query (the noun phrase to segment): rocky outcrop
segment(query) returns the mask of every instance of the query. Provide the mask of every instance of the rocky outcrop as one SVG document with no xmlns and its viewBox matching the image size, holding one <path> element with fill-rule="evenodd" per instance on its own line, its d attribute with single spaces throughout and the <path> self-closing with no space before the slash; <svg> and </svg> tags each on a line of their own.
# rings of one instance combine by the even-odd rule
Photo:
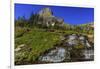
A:
<svg viewBox="0 0 100 69">
<path fill-rule="evenodd" d="M 42 55 L 40 56 L 39 61 L 44 62 L 62 62 L 66 61 L 67 62 L 80 61 L 89 60 L 93 60 L 94 58 L 94 51 L 92 47 L 94 47 L 89 43 L 88 38 L 88 37 L 81 35 L 73 34 L 69 34 L 71 35 L 66 35 L 63 37 L 61 37 L 62 42 L 61 43 L 56 45 L 56 47 L 47 51 Z"/>
<path fill-rule="evenodd" d="M 88 37 L 83 35 L 71 34 L 73 35 L 65 35 L 65 39 L 63 43 L 63 45 L 68 46 L 80 46 L 81 45 L 87 48 L 91 47 L 91 45 L 89 41 L 88 42 Z"/>
<path fill-rule="evenodd" d="M 70 35 L 61 36 L 60 39 L 61 37 L 61 41 L 60 43 L 55 45 L 54 48 L 50 49 L 49 49 L 38 57 L 37 62 L 46 63 L 44 62 L 48 63 L 52 63 L 63 62 L 71 62 L 78 61 L 93 60 L 94 58 L 94 52 L 93 45 L 89 42 L 89 38 L 87 36 L 76 34 L 68 34 Z M 31 53 L 32 49 L 31 47 L 24 44 L 19 45 L 16 49 L 15 47 L 15 55 L 16 63 L 14 64 L 18 64 L 23 63 L 20 61 L 28 62 L 26 63 L 30 62 L 26 59 L 24 59 L 28 57 L 27 55 Z"/>
<path fill-rule="evenodd" d="M 53 14 L 53 13 L 50 8 L 43 8 L 43 9 L 39 11 L 38 16 L 39 14 L 39 21 L 38 19 L 37 23 L 46 27 L 55 27 L 53 26 L 63 27 L 64 23 L 64 20 L 61 18 L 55 17 Z"/>
<path fill-rule="evenodd" d="M 69 52 L 67 52 L 65 48 L 61 47 L 57 47 L 53 49 L 43 56 L 40 57 L 39 60 L 45 62 L 59 62 L 63 61 L 67 58 L 67 59 L 71 58 L 65 54 L 69 54 Z M 66 57 L 66 56 L 67 56 L 67 57 Z"/>
<path fill-rule="evenodd" d="M 47 7 L 42 9 L 41 9 L 38 14 L 40 14 L 38 15 L 45 18 L 48 17 L 52 17 L 53 15 L 53 13 L 49 7 Z"/>
</svg>

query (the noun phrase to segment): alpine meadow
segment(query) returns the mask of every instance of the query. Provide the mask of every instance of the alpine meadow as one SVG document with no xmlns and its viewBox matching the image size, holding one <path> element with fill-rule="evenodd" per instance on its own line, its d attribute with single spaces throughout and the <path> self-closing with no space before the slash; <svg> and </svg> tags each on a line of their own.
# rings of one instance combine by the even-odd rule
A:
<svg viewBox="0 0 100 69">
<path fill-rule="evenodd" d="M 67 62 L 65 63 L 74 62 L 93 61 L 94 59 L 94 9 L 92 8 L 74 7 L 52 6 L 42 5 L 38 5 L 20 4 L 15 4 L 15 19 L 14 28 L 15 32 L 14 37 L 15 42 L 14 51 L 15 65 L 22 65 L 39 64 L 56 63 L 60 63 Z"/>
</svg>

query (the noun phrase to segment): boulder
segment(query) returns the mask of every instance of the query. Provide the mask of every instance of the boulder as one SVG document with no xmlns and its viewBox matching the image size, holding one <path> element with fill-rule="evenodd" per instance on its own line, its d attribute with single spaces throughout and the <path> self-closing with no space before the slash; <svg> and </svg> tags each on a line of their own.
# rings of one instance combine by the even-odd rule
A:
<svg viewBox="0 0 100 69">
<path fill-rule="evenodd" d="M 61 62 L 65 60 L 65 59 L 69 59 L 70 58 L 68 50 L 67 52 L 66 49 L 61 47 L 56 47 L 56 48 L 51 50 L 47 53 L 43 55 L 39 58 L 40 61 L 45 62 Z"/>
</svg>

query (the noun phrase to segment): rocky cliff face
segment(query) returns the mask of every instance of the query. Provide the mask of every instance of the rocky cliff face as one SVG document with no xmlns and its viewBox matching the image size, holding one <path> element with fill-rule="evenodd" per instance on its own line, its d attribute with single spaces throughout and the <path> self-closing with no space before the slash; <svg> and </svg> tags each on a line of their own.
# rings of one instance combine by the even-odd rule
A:
<svg viewBox="0 0 100 69">
<path fill-rule="evenodd" d="M 53 13 L 50 8 L 44 8 L 40 10 L 38 14 L 43 17 L 52 17 Z"/>
<path fill-rule="evenodd" d="M 53 13 L 50 8 L 43 8 L 43 9 L 39 11 L 38 16 L 39 14 L 39 19 L 38 24 L 43 25 L 47 27 L 52 27 L 56 26 L 61 27 L 64 25 L 64 20 L 60 18 L 54 16 Z"/>
</svg>

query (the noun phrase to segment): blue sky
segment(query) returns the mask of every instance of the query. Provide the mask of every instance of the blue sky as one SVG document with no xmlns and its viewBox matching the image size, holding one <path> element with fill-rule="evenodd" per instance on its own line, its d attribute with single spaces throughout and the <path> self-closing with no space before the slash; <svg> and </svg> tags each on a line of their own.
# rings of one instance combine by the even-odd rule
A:
<svg viewBox="0 0 100 69">
<path fill-rule="evenodd" d="M 67 7 L 62 6 L 64 7 L 58 6 L 54 6 L 40 5 L 26 4 L 15 4 L 15 19 L 16 19 L 21 16 L 26 16 L 24 17 L 29 18 L 32 12 L 34 13 L 38 13 L 41 9 L 45 7 L 49 7 L 53 12 L 53 15 L 64 19 L 64 22 L 70 24 L 75 24 L 73 25 L 78 24 L 82 24 L 94 22 L 94 8 L 87 8 L 77 7 L 73 7 L 65 6 Z"/>
</svg>

